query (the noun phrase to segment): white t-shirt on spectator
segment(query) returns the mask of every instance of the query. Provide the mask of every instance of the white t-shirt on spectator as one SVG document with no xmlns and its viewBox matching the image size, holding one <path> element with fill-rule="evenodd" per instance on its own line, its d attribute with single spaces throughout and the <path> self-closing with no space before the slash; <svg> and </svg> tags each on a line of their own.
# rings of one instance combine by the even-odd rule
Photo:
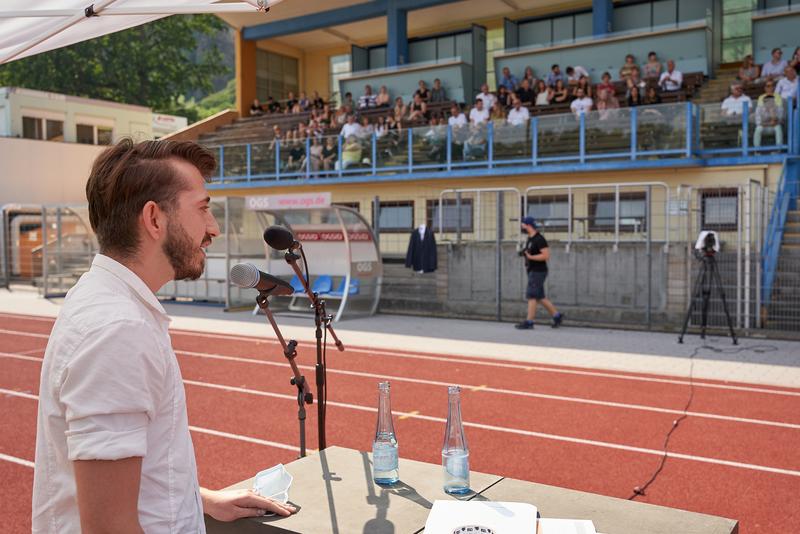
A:
<svg viewBox="0 0 800 534">
<path fill-rule="evenodd" d="M 507 119 L 509 124 L 516 126 L 523 125 L 527 123 L 530 117 L 529 111 L 527 107 L 521 106 L 519 109 L 513 108 L 509 111 Z"/>
<path fill-rule="evenodd" d="M 496 96 L 491 93 L 479 93 L 475 98 L 483 101 L 483 106 L 486 111 L 492 108 L 497 100 Z"/>
<path fill-rule="evenodd" d="M 778 81 L 777 86 L 776 84 L 775 92 L 781 96 L 785 100 L 790 98 L 796 102 L 798 94 L 798 79 L 796 76 L 793 82 L 788 79 L 784 77 Z"/>
<path fill-rule="evenodd" d="M 752 102 L 749 96 L 743 94 L 743 95 L 737 98 L 731 95 L 724 99 L 721 105 L 721 109 L 725 114 L 732 115 L 743 115 L 743 106 L 746 101 L 751 111 L 753 109 Z"/>
<path fill-rule="evenodd" d="M 108 256 L 97 254 L 89 270 L 68 293 L 49 339 L 42 364 L 39 399 L 32 510 L 32 532 L 36 534 L 74 533 L 81 532 L 73 460 L 119 460 L 134 457 L 142 457 L 137 516 L 144 532 L 205 532 L 203 513 L 194 452 L 188 424 L 185 393 L 181 373 L 168 333 L 170 320 L 160 302 L 142 279 L 126 267 Z"/>
<path fill-rule="evenodd" d="M 784 70 L 788 64 L 786 60 L 781 60 L 776 64 L 771 61 L 764 63 L 761 74 L 762 77 L 780 77 L 784 75 Z"/>
<path fill-rule="evenodd" d="M 469 116 L 470 122 L 476 125 L 486 122 L 488 120 L 489 114 L 488 110 L 485 108 L 479 111 L 477 108 L 473 108 L 470 112 Z"/>
<path fill-rule="evenodd" d="M 681 89 L 683 81 L 683 76 L 681 72 L 676 69 L 670 73 L 666 71 L 662 73 L 659 79 L 659 85 L 666 91 L 676 91 Z"/>
<path fill-rule="evenodd" d="M 584 67 L 580 66 L 573 66 L 573 74 L 570 76 L 568 76 L 568 82 L 578 82 L 581 76 L 585 76 L 589 79 L 589 73 Z"/>
<path fill-rule="evenodd" d="M 467 125 L 467 119 L 464 113 L 460 113 L 456 116 L 451 115 L 448 119 L 448 124 L 453 128 L 465 126 Z"/>
<path fill-rule="evenodd" d="M 356 123 L 346 123 L 342 128 L 341 132 L 341 136 L 346 139 L 352 135 L 360 137 L 362 132 L 362 128 L 360 124 Z"/>
<path fill-rule="evenodd" d="M 576 114 L 587 113 L 592 110 L 593 102 L 591 98 L 585 96 L 582 98 L 573 100 L 570 106 L 571 110 Z"/>
</svg>

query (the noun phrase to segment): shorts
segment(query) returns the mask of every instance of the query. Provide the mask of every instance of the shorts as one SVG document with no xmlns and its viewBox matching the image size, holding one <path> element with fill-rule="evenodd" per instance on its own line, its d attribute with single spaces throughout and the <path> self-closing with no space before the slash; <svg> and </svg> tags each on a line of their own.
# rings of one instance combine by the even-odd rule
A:
<svg viewBox="0 0 800 534">
<path fill-rule="evenodd" d="M 542 272 L 540 271 L 530 271 L 528 274 L 528 284 L 526 294 L 527 299 L 544 299 L 545 297 L 544 283 L 548 273 L 547 271 Z"/>
</svg>

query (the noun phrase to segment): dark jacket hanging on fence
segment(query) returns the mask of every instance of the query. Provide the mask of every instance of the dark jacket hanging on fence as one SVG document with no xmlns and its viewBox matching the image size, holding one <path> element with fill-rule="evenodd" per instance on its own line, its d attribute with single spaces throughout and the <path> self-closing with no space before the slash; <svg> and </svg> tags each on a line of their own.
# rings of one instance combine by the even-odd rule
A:
<svg viewBox="0 0 800 534">
<path fill-rule="evenodd" d="M 414 229 L 411 234 L 406 257 L 405 266 L 413 269 L 414 271 L 433 272 L 437 269 L 437 249 L 434 234 L 430 228 L 426 227 L 424 233 L 424 238 L 420 236 L 419 229 Z"/>
</svg>

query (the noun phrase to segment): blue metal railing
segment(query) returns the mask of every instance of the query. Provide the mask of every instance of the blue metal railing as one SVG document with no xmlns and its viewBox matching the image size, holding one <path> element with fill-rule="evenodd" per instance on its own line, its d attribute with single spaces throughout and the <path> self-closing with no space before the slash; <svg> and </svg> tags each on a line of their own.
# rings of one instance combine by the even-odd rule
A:
<svg viewBox="0 0 800 534">
<path fill-rule="evenodd" d="M 364 176 L 379 180 L 383 175 L 440 172 L 452 175 L 460 169 L 494 169 L 506 167 L 535 168 L 544 165 L 568 164 L 585 166 L 587 170 L 597 161 L 621 161 L 664 160 L 664 166 L 670 166 L 670 161 L 728 157 L 749 158 L 765 154 L 800 154 L 800 113 L 789 100 L 781 118 L 780 136 L 775 128 L 762 128 L 774 142 L 770 145 L 757 146 L 750 140 L 755 137 L 754 122 L 747 104 L 742 115 L 733 117 L 722 115 L 718 104 L 700 106 L 689 102 L 608 110 L 575 116 L 571 113 L 534 117 L 524 126 L 495 125 L 491 123 L 478 129 L 471 127 L 455 130 L 449 126 L 429 126 L 381 135 L 371 134 L 358 140 L 358 146 L 353 145 L 353 140 L 335 136 L 336 165 L 323 165 L 312 151 L 312 141 L 267 141 L 260 143 L 222 145 L 216 147 L 219 171 L 211 183 L 237 184 L 289 179 L 341 178 L 347 176 Z M 300 146 L 303 162 L 290 161 L 292 151 Z M 441 143 L 442 150 L 435 150 L 435 143 Z"/>
<path fill-rule="evenodd" d="M 772 288 L 777 268 L 787 215 L 790 208 L 796 205 L 798 196 L 798 185 L 800 181 L 800 158 L 794 157 L 788 157 L 785 162 L 768 225 L 762 252 L 763 267 L 762 272 L 762 302 L 765 307 L 771 303 Z"/>
</svg>

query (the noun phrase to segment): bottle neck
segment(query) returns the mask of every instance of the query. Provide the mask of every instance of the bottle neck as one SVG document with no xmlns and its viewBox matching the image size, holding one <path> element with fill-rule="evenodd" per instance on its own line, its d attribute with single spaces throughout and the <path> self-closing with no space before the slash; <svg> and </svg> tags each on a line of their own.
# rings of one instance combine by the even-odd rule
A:
<svg viewBox="0 0 800 534">
<path fill-rule="evenodd" d="M 389 432 L 393 433 L 392 413 L 391 410 L 390 393 L 388 389 L 379 389 L 378 419 L 377 432 Z"/>
</svg>

